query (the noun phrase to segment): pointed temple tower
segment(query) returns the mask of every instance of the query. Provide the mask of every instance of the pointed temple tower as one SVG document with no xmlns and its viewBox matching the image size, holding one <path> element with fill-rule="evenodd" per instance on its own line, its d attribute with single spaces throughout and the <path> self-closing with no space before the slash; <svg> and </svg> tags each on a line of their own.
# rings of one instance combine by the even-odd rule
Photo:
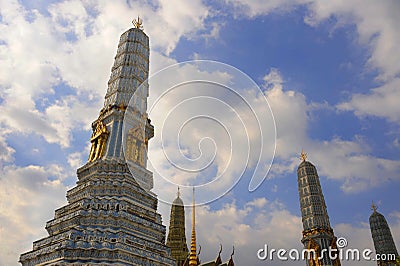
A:
<svg viewBox="0 0 400 266">
<path fill-rule="evenodd" d="M 194 188 L 193 186 L 192 205 L 192 228 L 191 241 L 191 245 L 190 249 L 188 265 L 191 266 L 196 266 L 200 264 L 200 261 L 198 257 L 197 250 L 195 223 L 195 201 Z"/>
<path fill-rule="evenodd" d="M 182 266 L 189 253 L 186 241 L 185 228 L 185 213 L 183 201 L 180 197 L 179 186 L 178 191 L 176 199 L 173 202 L 171 209 L 169 231 L 166 245 L 171 249 L 171 255 L 176 261 L 176 266 Z"/>
<path fill-rule="evenodd" d="M 56 210 L 54 219 L 47 222 L 46 227 L 49 236 L 33 243 L 33 250 L 21 255 L 20 262 L 25 265 L 174 265 L 175 261 L 170 257 L 170 250 L 165 244 L 166 227 L 162 225 L 161 216 L 157 212 L 157 199 L 155 193 L 149 192 L 153 184 L 152 173 L 146 169 L 147 151 L 147 142 L 153 135 L 153 127 L 147 117 L 146 109 L 148 92 L 147 80 L 149 67 L 149 38 L 142 30 L 140 18 L 134 22 L 135 27 L 128 30 L 121 35 L 105 98 L 104 106 L 98 118 L 92 123 L 93 133 L 90 139 L 92 146 L 87 164 L 77 170 L 78 180 L 76 186 L 67 192 L 68 204 Z M 125 114 L 145 125 L 128 131 L 127 137 L 126 160 L 125 160 L 122 147 L 123 119 Z M 145 93 L 135 94 L 135 102 L 140 106 L 138 110 L 126 108 L 137 87 L 144 82 Z"/>
<path fill-rule="evenodd" d="M 194 189 L 193 187 L 192 214 L 192 226 L 191 243 L 189 255 L 187 256 L 185 262 L 184 260 L 183 266 L 234 266 L 233 256 L 234 254 L 234 247 L 232 253 L 229 260 L 225 262 L 222 262 L 221 255 L 222 250 L 222 246 L 221 244 L 220 249 L 218 255 L 216 259 L 208 262 L 202 263 L 201 263 L 199 258 L 201 247 L 201 245 L 198 254 L 197 252 L 196 227 L 195 220 L 195 202 Z"/>
<path fill-rule="evenodd" d="M 303 237 L 301 241 L 306 249 L 314 249 L 319 258 L 323 249 L 329 250 L 329 248 L 336 249 L 336 238 L 330 224 L 329 218 L 317 171 L 314 165 L 306 160 L 307 158 L 306 154 L 302 150 L 301 157 L 302 161 L 299 166 L 297 171 L 298 179 L 298 187 L 302 217 L 303 229 Z M 337 266 L 341 265 L 339 259 L 333 260 L 332 261 L 328 255 L 319 260 L 316 258 L 309 258 L 307 261 L 307 266 L 328 265 Z"/>
<path fill-rule="evenodd" d="M 372 208 L 373 212 L 369 219 L 370 227 L 374 245 L 376 254 L 387 256 L 390 255 L 396 257 L 391 259 L 385 260 L 378 260 L 377 263 L 378 266 L 399 265 L 396 262 L 396 258 L 399 258 L 399 256 L 388 224 L 384 216 L 378 212 L 377 213 L 377 208 L 375 204 L 372 204 Z"/>
</svg>

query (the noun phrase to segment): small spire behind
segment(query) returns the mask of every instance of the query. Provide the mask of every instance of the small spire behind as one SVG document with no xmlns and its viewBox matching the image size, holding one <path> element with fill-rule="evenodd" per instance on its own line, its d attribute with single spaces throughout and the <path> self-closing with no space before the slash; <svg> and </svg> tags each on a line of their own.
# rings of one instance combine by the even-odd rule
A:
<svg viewBox="0 0 400 266">
<path fill-rule="evenodd" d="M 306 154 L 302 148 L 302 151 L 300 157 L 300 158 L 303 162 L 306 161 L 307 157 L 307 152 Z"/>
<path fill-rule="evenodd" d="M 196 253 L 196 240 L 195 221 L 195 195 L 194 193 L 195 189 L 193 186 L 192 205 L 192 227 L 191 246 L 189 256 L 189 266 L 197 266 L 198 264 L 198 256 Z"/>
<path fill-rule="evenodd" d="M 372 202 L 372 208 L 371 208 L 374 212 L 375 213 L 376 213 L 377 207 L 373 201 Z"/>
<path fill-rule="evenodd" d="M 132 22 L 135 28 L 139 29 L 143 29 L 143 24 L 142 19 L 138 16 L 136 20 L 135 18 Z"/>
<path fill-rule="evenodd" d="M 180 187 L 178 185 L 177 198 L 181 197 L 180 196 Z"/>
</svg>

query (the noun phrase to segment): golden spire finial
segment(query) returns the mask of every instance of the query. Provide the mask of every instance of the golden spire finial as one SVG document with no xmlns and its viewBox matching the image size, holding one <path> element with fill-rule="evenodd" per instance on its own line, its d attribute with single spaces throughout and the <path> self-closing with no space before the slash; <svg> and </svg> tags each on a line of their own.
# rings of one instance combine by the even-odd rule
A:
<svg viewBox="0 0 400 266">
<path fill-rule="evenodd" d="M 135 18 L 132 22 L 135 28 L 139 29 L 143 29 L 142 19 L 138 16 L 136 20 Z"/>
<path fill-rule="evenodd" d="M 300 158 L 303 162 L 306 161 L 307 157 L 307 155 L 304 151 L 303 148 L 300 156 Z"/>
<path fill-rule="evenodd" d="M 374 212 L 375 213 L 376 213 L 377 207 L 372 200 L 372 209 Z"/>
<path fill-rule="evenodd" d="M 193 186 L 192 205 L 192 228 L 191 245 L 189 257 L 189 266 L 197 266 L 197 262 L 196 245 L 196 240 L 195 221 L 195 197 L 194 192 L 195 188 Z"/>
<path fill-rule="evenodd" d="M 180 187 L 178 186 L 177 196 L 179 199 L 180 195 Z"/>
</svg>

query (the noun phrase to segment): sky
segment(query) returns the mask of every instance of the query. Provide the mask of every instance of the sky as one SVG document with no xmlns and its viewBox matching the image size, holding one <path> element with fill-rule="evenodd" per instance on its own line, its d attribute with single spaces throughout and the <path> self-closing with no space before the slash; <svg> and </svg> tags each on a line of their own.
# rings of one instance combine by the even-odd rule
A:
<svg viewBox="0 0 400 266">
<path fill-rule="evenodd" d="M 32 242 L 46 236 L 45 223 L 54 217 L 54 210 L 66 204 L 65 192 L 76 183 L 76 169 L 86 163 L 90 148 L 91 122 L 96 119 L 102 106 L 120 34 L 132 27 L 131 20 L 139 15 L 143 20 L 144 32 L 150 37 L 150 76 L 173 64 L 193 60 L 211 60 L 231 66 L 258 85 L 259 91 L 241 90 L 258 119 L 273 124 L 272 131 L 264 135 L 266 155 L 251 149 L 254 138 L 259 140 L 263 129 L 250 124 L 232 123 L 238 117 L 246 117 L 246 112 L 237 105 L 238 113 L 219 113 L 220 107 L 207 103 L 194 103 L 192 109 L 186 106 L 175 121 L 184 121 L 185 110 L 203 111 L 200 107 L 221 116 L 226 131 L 217 124 L 203 122 L 188 128 L 182 139 L 183 154 L 190 158 L 215 152 L 212 171 L 204 173 L 205 178 L 212 178 L 226 167 L 229 184 L 238 183 L 215 200 L 196 208 L 198 244 L 202 246 L 201 259 L 207 261 L 216 257 L 221 243 L 223 260 L 229 258 L 233 244 L 235 248 L 234 260 L 239 265 L 304 265 L 304 261 L 259 261 L 256 252 L 267 244 L 272 248 L 299 249 L 302 229 L 296 175 L 300 152 L 304 149 L 310 161 L 317 167 L 332 226 L 336 236 L 346 238 L 350 248 L 373 249 L 368 221 L 373 200 L 389 223 L 396 245 L 400 248 L 400 210 L 397 199 L 400 186 L 400 62 L 399 1 L 340 0 L 328 1 L 306 0 L 260 0 L 180 1 L 176 0 L 128 1 L 27 1 L 0 0 L 0 240 L 0 265 L 16 265 L 20 254 L 32 249 Z M 179 183 L 185 179 L 177 169 L 163 164 L 158 132 L 174 136 L 175 126 L 163 127 L 162 113 L 178 102 L 199 92 L 192 89 L 167 99 L 167 104 L 148 112 L 157 132 L 154 142 L 150 141 L 149 156 L 153 167 L 163 166 L 162 171 Z M 260 160 L 267 176 L 253 192 L 249 190 L 251 173 L 256 167 L 256 158 Z M 201 77 L 229 84 L 235 78 L 223 71 L 210 68 Z M 155 192 L 162 196 L 175 198 L 176 187 L 163 189 L 160 185 L 162 175 L 156 170 L 154 174 Z M 171 76 L 172 82 L 198 73 L 186 65 L 180 65 Z M 156 80 L 150 81 L 149 107 L 162 92 Z M 244 129 L 250 142 L 235 144 L 230 151 L 226 136 L 241 139 L 239 132 Z M 159 208 L 164 224 L 168 226 L 170 205 L 160 202 Z M 215 95 L 223 103 L 233 103 L 229 95 Z M 342 265 L 375 265 L 375 262 L 349 262 Z M 250 155 L 243 166 L 240 154 Z M 181 195 L 185 202 L 190 203 L 190 194 Z M 190 226 L 190 208 L 187 208 L 187 227 Z M 176 154 L 177 150 L 166 145 L 165 150 Z M 201 140 L 208 137 L 213 141 L 201 144 Z M 271 157 L 273 162 L 268 172 Z"/>
</svg>

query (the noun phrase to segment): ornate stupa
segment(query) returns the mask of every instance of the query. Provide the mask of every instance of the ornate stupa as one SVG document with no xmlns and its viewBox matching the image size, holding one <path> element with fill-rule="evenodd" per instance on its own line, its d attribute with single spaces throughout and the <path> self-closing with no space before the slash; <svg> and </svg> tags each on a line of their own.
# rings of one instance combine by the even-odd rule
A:
<svg viewBox="0 0 400 266">
<path fill-rule="evenodd" d="M 87 163 L 77 170 L 78 180 L 75 187 L 67 192 L 68 204 L 56 210 L 54 219 L 47 222 L 46 229 L 49 235 L 33 243 L 33 249 L 19 256 L 23 266 L 38 265 L 166 265 L 174 265 L 176 261 L 171 258 L 170 250 L 165 244 L 166 229 L 157 210 L 158 201 L 156 195 L 150 191 L 153 185 L 153 175 L 146 167 L 147 159 L 148 140 L 152 138 L 155 131 L 146 114 L 148 90 L 147 80 L 149 69 L 149 39 L 142 29 L 142 23 L 139 17 L 134 23 L 134 27 L 128 30 L 121 35 L 103 106 L 98 117 L 92 124 L 93 133 L 90 139 L 92 146 Z M 123 132 L 124 121 L 135 121 L 138 126 Z M 133 95 L 134 107 L 127 106 Z M 123 151 L 123 136 L 126 140 L 125 155 Z M 141 84 L 141 92 L 136 92 Z"/>
<path fill-rule="evenodd" d="M 395 266 L 400 264 L 396 264 L 396 259 L 400 259 L 388 224 L 385 218 L 381 213 L 377 212 L 377 207 L 373 202 L 372 207 L 373 212 L 369 219 L 371 233 L 373 240 L 374 245 L 376 254 L 383 260 L 377 260 L 377 266 Z"/>
<path fill-rule="evenodd" d="M 328 213 L 318 174 L 315 166 L 307 160 L 306 154 L 302 151 L 301 156 L 302 161 L 298 167 L 297 171 L 298 181 L 298 187 L 303 227 L 303 236 L 301 241 L 306 249 L 315 250 L 317 256 L 306 259 L 306 266 L 320 265 L 339 266 L 340 262 L 339 258 L 333 260 L 328 256 L 322 256 L 322 259 L 318 259 L 321 255 L 321 250 L 337 249 L 336 244 L 336 238 L 330 224 Z"/>
<path fill-rule="evenodd" d="M 177 266 L 182 266 L 187 257 L 189 253 L 186 240 L 185 229 L 185 211 L 183 202 L 180 196 L 179 187 L 177 196 L 173 202 L 171 209 L 169 230 L 166 244 L 171 250 L 171 256 L 176 260 Z"/>
<path fill-rule="evenodd" d="M 234 254 L 234 247 L 232 253 L 228 261 L 224 262 L 222 262 L 221 255 L 222 249 L 222 245 L 221 244 L 220 249 L 218 255 L 215 260 L 210 261 L 203 263 L 202 264 L 199 257 L 201 250 L 201 245 L 198 252 L 197 251 L 196 227 L 195 218 L 196 218 L 195 209 L 195 204 L 194 189 L 193 187 L 192 204 L 192 226 L 190 250 L 183 264 L 183 266 L 234 266 L 233 256 Z"/>
</svg>

